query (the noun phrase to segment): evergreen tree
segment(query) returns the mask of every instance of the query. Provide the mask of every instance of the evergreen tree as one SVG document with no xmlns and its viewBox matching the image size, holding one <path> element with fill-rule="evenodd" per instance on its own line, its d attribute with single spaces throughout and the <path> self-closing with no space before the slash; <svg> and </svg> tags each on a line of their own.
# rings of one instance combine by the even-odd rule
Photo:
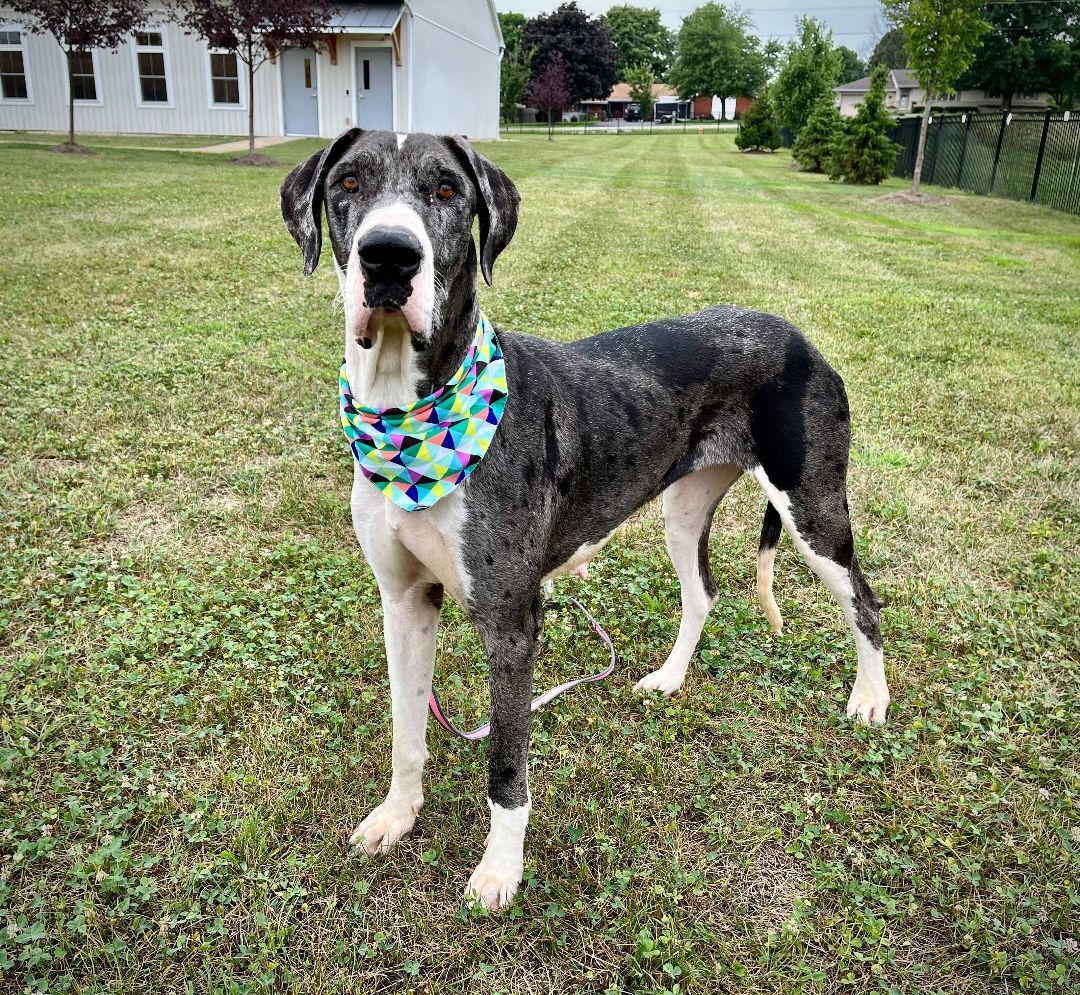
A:
<svg viewBox="0 0 1080 995">
<path fill-rule="evenodd" d="M 830 96 L 831 87 L 835 86 L 840 67 L 840 57 L 834 48 L 832 33 L 823 22 L 807 17 L 799 17 L 799 36 L 789 44 L 786 56 L 773 89 L 777 112 L 781 123 L 797 135 L 801 131 L 818 102 Z"/>
<path fill-rule="evenodd" d="M 830 179 L 862 184 L 878 184 L 892 173 L 896 157 L 900 147 L 889 139 L 888 133 L 895 123 L 885 107 L 885 88 L 888 72 L 884 66 L 879 66 L 872 72 L 870 89 L 847 129 L 839 135 L 833 146 L 828 163 Z"/>
<path fill-rule="evenodd" d="M 816 173 L 825 173 L 828 169 L 833 147 L 843 134 L 843 119 L 831 101 L 825 100 L 819 103 L 812 112 L 804 128 L 799 134 L 792 151 L 792 156 L 803 170 Z"/>
<path fill-rule="evenodd" d="M 775 151 L 781 144 L 780 129 L 778 119 L 766 92 L 761 95 L 743 117 L 735 139 L 736 146 L 741 150 L 760 150 Z"/>
</svg>

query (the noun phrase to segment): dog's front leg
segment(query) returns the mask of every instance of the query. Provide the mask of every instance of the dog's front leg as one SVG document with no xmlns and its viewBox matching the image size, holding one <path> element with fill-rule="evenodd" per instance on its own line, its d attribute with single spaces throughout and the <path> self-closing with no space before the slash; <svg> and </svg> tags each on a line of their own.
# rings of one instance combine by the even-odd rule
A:
<svg viewBox="0 0 1080 995">
<path fill-rule="evenodd" d="M 391 692 L 393 731 L 391 785 L 384 801 L 369 814 L 353 833 L 350 842 L 370 853 L 388 850 L 411 831 L 423 802 L 422 773 L 427 756 L 426 741 L 427 704 L 433 677 L 436 634 L 442 599 L 442 587 L 422 580 L 403 588 L 380 579 L 384 618 L 384 633 Z"/>
<path fill-rule="evenodd" d="M 523 846 L 531 805 L 528 781 L 528 762 L 534 665 L 542 618 L 541 602 L 539 597 L 522 612 L 499 613 L 499 617 L 477 620 L 477 626 L 488 654 L 491 692 L 491 721 L 488 800 L 491 813 L 491 826 L 484 855 L 471 877 L 466 893 L 490 909 L 497 910 L 510 904 L 522 880 L 524 863 Z"/>
</svg>

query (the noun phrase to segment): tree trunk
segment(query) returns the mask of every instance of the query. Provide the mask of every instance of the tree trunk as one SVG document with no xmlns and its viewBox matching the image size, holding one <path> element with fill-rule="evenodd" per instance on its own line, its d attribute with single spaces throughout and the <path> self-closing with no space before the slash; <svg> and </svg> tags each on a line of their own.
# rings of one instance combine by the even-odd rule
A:
<svg viewBox="0 0 1080 995">
<path fill-rule="evenodd" d="M 724 96 L 718 97 L 721 101 L 721 112 L 720 121 L 726 122 L 726 97 Z"/>
<path fill-rule="evenodd" d="M 248 99 L 249 135 L 249 155 L 255 155 L 254 105 L 254 70 L 252 44 L 250 36 L 247 41 Z"/>
<path fill-rule="evenodd" d="M 69 124 L 68 143 L 74 145 L 75 143 L 74 105 L 73 84 L 69 67 L 68 72 L 69 96 Z"/>
<path fill-rule="evenodd" d="M 56 39 L 62 51 L 64 59 L 64 66 L 68 81 L 69 114 L 68 144 L 75 144 L 74 109 L 74 98 L 73 85 L 70 68 L 70 51 L 58 37 Z"/>
<path fill-rule="evenodd" d="M 548 115 L 548 141 L 553 141 L 553 110 L 549 108 Z"/>
<path fill-rule="evenodd" d="M 1003 111 L 1006 112 L 1010 111 L 1012 107 L 1012 103 L 1014 94 L 1011 92 L 1002 92 L 1001 101 L 1001 106 Z"/>
<path fill-rule="evenodd" d="M 917 194 L 919 190 L 929 120 L 931 112 L 931 102 L 928 90 L 921 122 L 915 162 L 914 166 L 911 192 Z"/>
</svg>

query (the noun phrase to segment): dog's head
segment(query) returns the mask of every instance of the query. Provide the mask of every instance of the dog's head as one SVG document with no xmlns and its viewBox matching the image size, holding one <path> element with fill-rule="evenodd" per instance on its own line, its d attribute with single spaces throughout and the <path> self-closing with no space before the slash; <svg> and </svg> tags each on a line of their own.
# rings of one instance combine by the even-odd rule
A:
<svg viewBox="0 0 1080 995">
<path fill-rule="evenodd" d="M 318 265 L 322 245 L 321 220 L 324 207 L 335 262 L 345 301 L 347 333 L 366 349 L 387 321 L 405 322 L 415 342 L 425 343 L 440 324 L 447 293 L 459 278 L 474 274 L 473 218 L 479 217 L 481 271 L 490 285 L 493 263 L 512 238 L 517 224 L 519 195 L 511 180 L 496 166 L 473 150 L 464 138 L 366 131 L 353 127 L 290 172 L 281 187 L 281 208 L 287 229 L 303 251 L 306 274 Z"/>
</svg>

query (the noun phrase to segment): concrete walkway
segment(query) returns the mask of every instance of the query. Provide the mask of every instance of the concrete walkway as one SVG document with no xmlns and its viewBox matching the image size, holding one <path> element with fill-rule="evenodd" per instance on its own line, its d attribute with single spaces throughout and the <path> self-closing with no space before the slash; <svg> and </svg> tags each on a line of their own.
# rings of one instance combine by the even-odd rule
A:
<svg viewBox="0 0 1080 995">
<path fill-rule="evenodd" d="M 248 150 L 248 138 L 244 139 L 206 146 L 187 149 L 185 151 L 226 154 L 242 154 Z M 296 140 L 293 136 L 256 136 L 255 141 L 256 150 Z"/>
</svg>

